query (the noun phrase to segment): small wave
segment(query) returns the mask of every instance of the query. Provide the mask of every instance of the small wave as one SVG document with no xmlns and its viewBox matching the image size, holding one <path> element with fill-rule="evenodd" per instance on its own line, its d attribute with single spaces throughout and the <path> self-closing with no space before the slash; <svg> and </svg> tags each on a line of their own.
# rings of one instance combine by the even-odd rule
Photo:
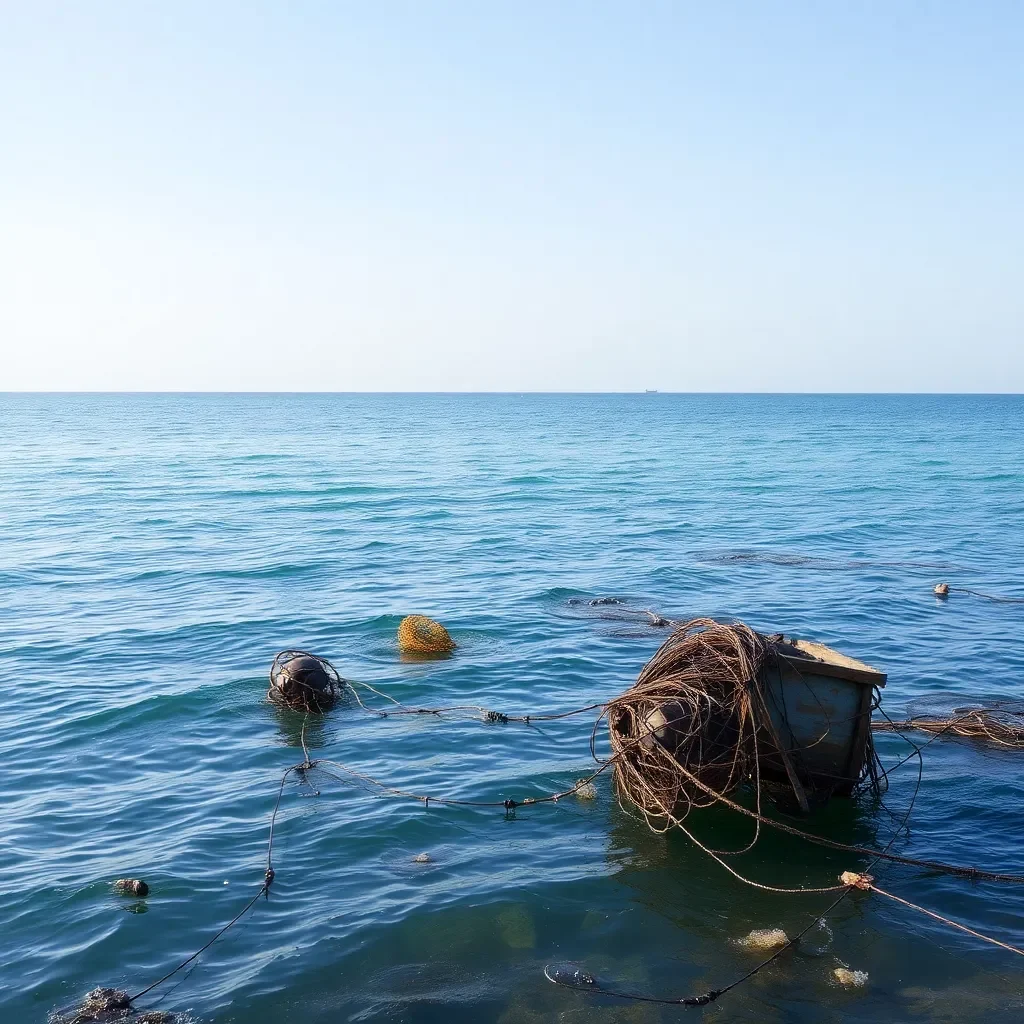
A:
<svg viewBox="0 0 1024 1024">
<path fill-rule="evenodd" d="M 542 475 L 524 475 L 507 478 L 503 483 L 511 485 L 551 484 L 555 482 L 553 478 Z"/>
</svg>

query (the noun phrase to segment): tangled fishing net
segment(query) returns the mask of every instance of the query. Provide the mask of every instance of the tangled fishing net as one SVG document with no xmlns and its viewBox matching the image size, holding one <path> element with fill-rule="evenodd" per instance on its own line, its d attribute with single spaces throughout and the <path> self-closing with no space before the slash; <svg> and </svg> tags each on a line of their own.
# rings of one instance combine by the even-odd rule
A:
<svg viewBox="0 0 1024 1024">
<path fill-rule="evenodd" d="M 641 810 L 651 828 L 660 832 L 683 820 L 692 809 L 710 806 L 746 782 L 751 782 L 760 800 L 762 786 L 769 785 L 773 796 L 784 795 L 787 785 L 805 807 L 806 801 L 791 751 L 780 740 L 766 702 L 766 669 L 775 662 L 782 635 L 766 636 L 741 623 L 727 625 L 708 619 L 695 619 L 680 625 L 643 669 L 633 687 L 608 703 L 607 710 L 617 792 Z M 877 792 L 880 786 L 875 755 L 868 733 L 858 777 Z"/>
<path fill-rule="evenodd" d="M 286 650 L 276 654 L 270 670 L 270 687 L 267 695 L 269 699 L 298 710 L 317 712 L 325 711 L 334 704 L 343 691 L 344 681 L 332 664 L 325 659 L 300 650 Z"/>
<path fill-rule="evenodd" d="M 432 655 L 443 654 L 453 651 L 456 645 L 443 625 L 427 617 L 420 615 L 408 615 L 401 621 L 398 631 L 398 646 L 401 653 L 417 655 Z"/>
<path fill-rule="evenodd" d="M 670 629 L 675 627 L 678 623 L 649 608 L 633 607 L 618 597 L 598 597 L 587 599 L 574 597 L 565 601 L 565 607 L 573 610 L 568 613 L 568 617 L 621 623 L 625 628 L 614 635 L 629 637 L 646 635 L 652 630 Z"/>
<path fill-rule="evenodd" d="M 913 716 L 901 721 L 876 721 L 872 723 L 873 730 L 900 732 L 915 730 L 975 740 L 1012 749 L 1024 749 L 1024 709 L 1018 706 L 997 706 L 982 708 L 956 708 L 950 715 L 929 715 Z"/>
</svg>

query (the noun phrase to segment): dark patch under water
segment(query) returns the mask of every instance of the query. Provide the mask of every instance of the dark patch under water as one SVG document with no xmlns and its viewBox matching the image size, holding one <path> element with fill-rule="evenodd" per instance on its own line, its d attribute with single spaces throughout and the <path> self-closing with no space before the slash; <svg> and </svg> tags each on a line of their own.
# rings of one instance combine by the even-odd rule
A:
<svg viewBox="0 0 1024 1024">
<path fill-rule="evenodd" d="M 767 551 L 742 551 L 713 554 L 709 553 L 696 556 L 698 561 L 714 564 L 744 563 L 761 566 L 787 567 L 826 571 L 853 571 L 869 569 L 888 569 L 954 571 L 962 571 L 958 566 L 944 562 L 885 561 L 859 559 L 855 560 L 840 560 L 788 553 L 775 553 Z"/>
</svg>

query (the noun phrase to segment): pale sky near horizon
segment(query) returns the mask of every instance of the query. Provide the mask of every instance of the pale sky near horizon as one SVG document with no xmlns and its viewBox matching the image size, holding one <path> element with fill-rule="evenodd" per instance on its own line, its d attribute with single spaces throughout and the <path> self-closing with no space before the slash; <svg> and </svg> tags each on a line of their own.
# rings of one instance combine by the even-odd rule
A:
<svg viewBox="0 0 1024 1024">
<path fill-rule="evenodd" d="M 0 1 L 0 390 L 335 390 L 1024 391 L 1024 59 L 1024 5 L 1013 3 L 745 3 L 565 2 L 38 3 Z"/>
</svg>

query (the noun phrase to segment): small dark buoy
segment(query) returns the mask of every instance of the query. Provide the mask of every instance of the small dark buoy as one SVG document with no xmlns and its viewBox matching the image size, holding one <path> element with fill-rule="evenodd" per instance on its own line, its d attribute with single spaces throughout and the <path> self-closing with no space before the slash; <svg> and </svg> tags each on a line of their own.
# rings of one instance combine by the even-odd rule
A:
<svg viewBox="0 0 1024 1024">
<path fill-rule="evenodd" d="M 945 599 L 949 597 L 950 588 L 947 583 L 939 583 L 934 587 L 933 592 L 936 597 L 941 599 Z"/>
<path fill-rule="evenodd" d="M 291 707 L 319 712 L 329 708 L 339 694 L 342 683 L 341 678 L 331 664 L 324 659 L 300 650 L 281 651 L 275 658 L 270 673 L 271 686 L 267 696 Z"/>
<path fill-rule="evenodd" d="M 140 879 L 117 879 L 114 883 L 114 888 L 121 893 L 138 897 L 146 897 L 149 893 L 149 888 L 146 882 Z"/>
<path fill-rule="evenodd" d="M 275 684 L 285 697 L 299 696 L 303 690 L 313 690 L 320 694 L 327 694 L 330 688 L 330 679 L 322 664 L 315 656 L 303 655 L 291 659 L 282 664 L 275 680 Z"/>
</svg>

